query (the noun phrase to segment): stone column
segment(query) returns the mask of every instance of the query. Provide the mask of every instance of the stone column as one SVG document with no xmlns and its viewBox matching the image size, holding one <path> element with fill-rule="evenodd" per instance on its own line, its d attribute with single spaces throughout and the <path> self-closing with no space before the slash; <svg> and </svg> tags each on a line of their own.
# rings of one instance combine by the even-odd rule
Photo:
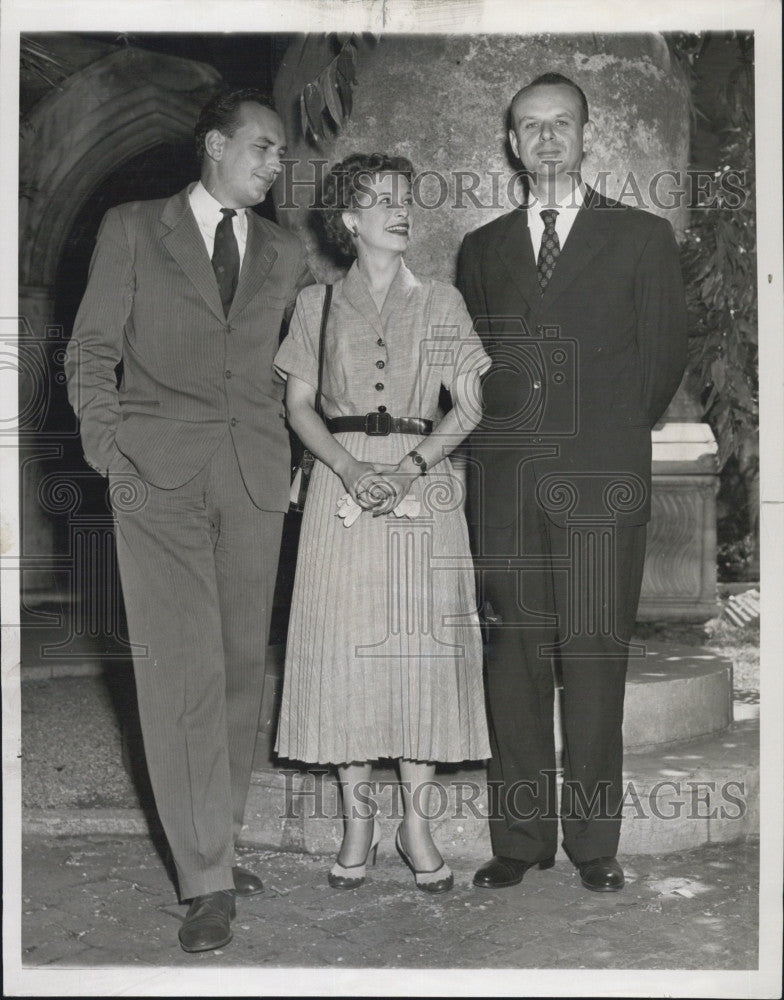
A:
<svg viewBox="0 0 784 1000">
<path fill-rule="evenodd" d="M 321 160 L 331 164 L 353 151 L 396 153 L 408 157 L 422 176 L 418 184 L 414 235 L 406 260 L 414 272 L 452 282 L 462 236 L 519 203 L 520 185 L 509 181 L 519 166 L 512 158 L 507 136 L 508 103 L 518 89 L 543 72 L 553 70 L 568 76 L 584 89 L 599 135 L 582 167 L 585 181 L 610 196 L 669 218 L 677 231 L 686 227 L 687 213 L 677 174 L 688 166 L 690 118 L 687 82 L 671 59 L 663 36 L 653 34 L 524 35 L 383 36 L 376 44 L 358 42 L 357 79 L 350 118 L 336 135 L 328 133 L 319 150 L 304 140 L 299 115 L 299 95 L 335 55 L 327 39 L 310 35 L 297 39 L 286 53 L 275 83 L 275 99 L 285 124 L 293 166 L 272 188 L 280 222 L 298 232 L 307 241 L 314 270 L 323 279 L 335 274 L 334 266 L 321 250 L 308 210 Z"/>
</svg>

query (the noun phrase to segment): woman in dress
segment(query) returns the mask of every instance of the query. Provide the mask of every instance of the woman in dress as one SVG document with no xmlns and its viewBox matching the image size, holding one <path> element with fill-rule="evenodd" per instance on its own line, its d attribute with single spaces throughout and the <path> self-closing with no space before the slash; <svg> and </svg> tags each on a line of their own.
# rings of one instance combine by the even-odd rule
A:
<svg viewBox="0 0 784 1000">
<path fill-rule="evenodd" d="M 325 228 L 334 244 L 357 257 L 344 279 L 334 284 L 325 337 L 322 394 L 323 420 L 315 410 L 320 329 L 326 285 L 304 288 L 274 365 L 287 380 L 286 405 L 290 425 L 316 458 L 303 517 L 289 629 L 276 752 L 286 758 L 336 766 L 342 793 L 346 832 L 328 882 L 335 888 L 355 888 L 364 882 L 367 861 L 373 862 L 381 832 L 375 810 L 367 806 L 373 760 L 391 758 L 399 762 L 404 818 L 395 836 L 398 849 L 421 890 L 440 893 L 452 887 L 453 877 L 432 839 L 426 801 L 437 763 L 489 757 L 482 677 L 482 650 L 461 486 L 447 456 L 477 424 L 480 416 L 480 375 L 490 366 L 459 293 L 450 284 L 416 278 L 402 261 L 412 233 L 411 164 L 401 157 L 355 154 L 333 167 L 324 188 Z M 434 428 L 442 384 L 452 395 L 452 408 Z"/>
</svg>

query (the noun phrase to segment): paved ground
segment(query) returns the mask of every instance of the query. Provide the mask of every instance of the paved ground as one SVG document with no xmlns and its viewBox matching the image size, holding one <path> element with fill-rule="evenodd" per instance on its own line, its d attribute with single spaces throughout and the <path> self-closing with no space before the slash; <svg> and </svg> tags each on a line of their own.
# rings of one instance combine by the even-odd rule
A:
<svg viewBox="0 0 784 1000">
<path fill-rule="evenodd" d="M 563 861 L 550 871 L 528 873 L 522 886 L 500 892 L 472 888 L 472 870 L 454 862 L 456 888 L 435 900 L 416 890 L 411 877 L 389 843 L 383 843 L 378 865 L 363 888 L 350 892 L 331 890 L 324 877 L 331 860 L 323 857 L 248 850 L 241 851 L 241 862 L 265 878 L 265 895 L 239 902 L 234 941 L 223 950 L 187 956 L 177 944 L 177 929 L 184 913 L 152 842 L 144 837 L 27 838 L 23 853 L 22 904 L 22 953 L 25 966 L 301 966 L 319 968 L 371 967 L 569 969 L 748 969 L 757 967 L 757 849 L 754 844 L 717 845 L 678 855 L 626 859 L 629 884 L 620 894 L 592 894 L 582 888 L 572 866 Z"/>
</svg>

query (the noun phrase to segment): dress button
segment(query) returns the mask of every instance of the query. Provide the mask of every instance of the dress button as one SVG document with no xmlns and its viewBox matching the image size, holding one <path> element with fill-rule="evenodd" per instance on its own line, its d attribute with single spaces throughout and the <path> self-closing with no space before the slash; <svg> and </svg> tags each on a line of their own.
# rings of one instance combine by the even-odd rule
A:
<svg viewBox="0 0 784 1000">
<path fill-rule="evenodd" d="M 385 407 L 387 406 L 381 405 L 378 407 L 378 411 L 381 412 L 386 412 L 387 408 Z"/>
<path fill-rule="evenodd" d="M 224 377 L 229 380 L 232 376 L 231 370 L 226 370 L 224 373 Z"/>
<path fill-rule="evenodd" d="M 380 360 L 376 362 L 376 367 L 379 369 L 383 369 L 385 366 L 385 362 L 382 360 Z"/>
<path fill-rule="evenodd" d="M 232 427 L 237 425 L 238 422 L 236 418 L 231 418 L 230 423 L 230 424 Z"/>
<path fill-rule="evenodd" d="M 384 388 L 384 384 L 380 382 L 379 382 L 375 384 L 375 389 L 378 391 L 382 391 Z"/>
</svg>

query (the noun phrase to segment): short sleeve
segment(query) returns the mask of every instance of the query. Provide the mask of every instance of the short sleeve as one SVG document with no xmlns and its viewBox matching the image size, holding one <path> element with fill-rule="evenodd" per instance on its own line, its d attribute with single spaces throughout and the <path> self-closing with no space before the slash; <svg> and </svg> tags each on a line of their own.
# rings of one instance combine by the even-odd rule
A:
<svg viewBox="0 0 784 1000">
<path fill-rule="evenodd" d="M 312 285 L 303 289 L 297 297 L 295 308 L 290 321 L 288 333 L 281 344 L 273 361 L 273 367 L 284 380 L 291 374 L 317 389 L 318 381 L 318 343 L 325 290 L 325 285 Z"/>
<path fill-rule="evenodd" d="M 490 368 L 491 360 L 485 351 L 480 339 L 473 329 L 473 323 L 460 293 L 452 286 L 438 284 L 436 288 L 436 299 L 430 320 L 430 334 L 440 358 L 441 380 L 446 389 L 450 391 L 456 376 L 476 370 L 482 374 Z"/>
</svg>

